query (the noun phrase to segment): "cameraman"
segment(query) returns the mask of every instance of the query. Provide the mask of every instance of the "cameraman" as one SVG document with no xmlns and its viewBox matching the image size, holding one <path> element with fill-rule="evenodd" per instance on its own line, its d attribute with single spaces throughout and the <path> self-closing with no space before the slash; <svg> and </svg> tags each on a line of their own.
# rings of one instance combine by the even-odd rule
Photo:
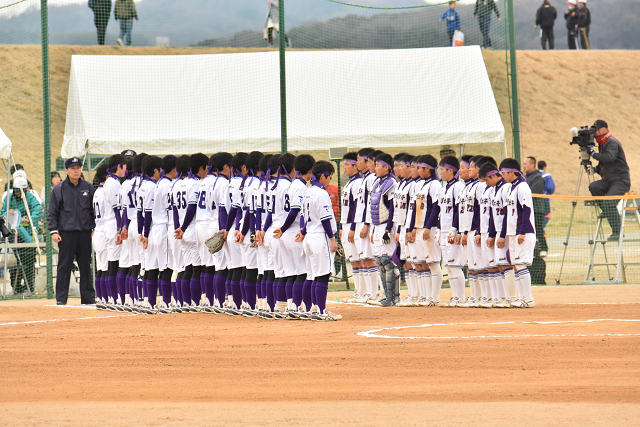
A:
<svg viewBox="0 0 640 427">
<path fill-rule="evenodd" d="M 596 168 L 596 172 L 602 176 L 601 180 L 592 182 L 588 187 L 593 197 L 602 196 L 618 196 L 623 195 L 630 190 L 630 172 L 623 149 L 620 142 L 614 138 L 608 128 L 608 124 L 603 120 L 596 120 L 593 126 L 596 129 L 595 138 L 599 148 L 599 152 L 597 153 L 590 149 L 589 155 L 599 162 Z M 621 223 L 621 219 L 617 209 L 618 200 L 605 200 L 601 202 L 602 210 L 610 225 L 612 230 L 612 234 L 607 240 L 614 241 L 619 239 Z"/>
</svg>

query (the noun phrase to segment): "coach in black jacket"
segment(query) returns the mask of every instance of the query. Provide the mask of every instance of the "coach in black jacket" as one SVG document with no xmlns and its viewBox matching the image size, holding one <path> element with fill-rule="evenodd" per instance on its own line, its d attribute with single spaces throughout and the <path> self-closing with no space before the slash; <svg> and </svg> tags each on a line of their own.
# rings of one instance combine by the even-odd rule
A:
<svg viewBox="0 0 640 427">
<path fill-rule="evenodd" d="M 545 199 L 535 197 L 532 199 L 533 205 L 533 210 L 536 232 L 536 236 L 538 243 L 541 257 L 547 256 L 548 246 L 544 233 Z M 537 162 L 534 157 L 528 157 L 524 159 L 523 165 L 523 169 L 526 175 L 526 180 L 531 190 L 532 194 L 544 194 L 545 182 L 540 171 L 536 168 Z"/>
<path fill-rule="evenodd" d="M 551 50 L 555 49 L 554 36 L 554 32 L 553 28 L 557 17 L 557 11 L 554 7 L 550 5 L 549 0 L 544 0 L 542 5 L 538 10 L 536 14 L 536 23 L 534 27 L 535 28 L 541 27 L 541 41 L 542 49 L 546 50 L 547 39 L 549 43 L 549 49 Z"/>
<path fill-rule="evenodd" d="M 77 156 L 65 161 L 66 179 L 54 187 L 51 193 L 48 216 L 48 227 L 54 241 L 58 243 L 59 252 L 56 281 L 56 298 L 58 306 L 67 304 L 72 264 L 75 256 L 78 263 L 80 274 L 81 304 L 95 304 L 95 291 L 92 279 L 91 268 L 91 256 L 92 252 L 91 237 L 92 231 L 95 227 L 93 204 L 94 187 L 88 182 L 82 179 L 81 161 Z"/>
<path fill-rule="evenodd" d="M 630 190 L 630 171 L 626 159 L 625 154 L 620 142 L 614 138 L 608 128 L 608 124 L 603 120 L 598 120 L 593 124 L 596 129 L 595 138 L 599 148 L 599 153 L 589 149 L 589 155 L 600 162 L 596 168 L 596 172 L 602 176 L 602 179 L 591 183 L 589 187 L 592 196 L 616 196 L 623 195 Z M 608 240 L 618 240 L 620 229 L 620 216 L 616 208 L 617 200 L 607 200 L 602 203 L 603 213 L 607 218 L 612 229 L 612 234 Z"/>
</svg>

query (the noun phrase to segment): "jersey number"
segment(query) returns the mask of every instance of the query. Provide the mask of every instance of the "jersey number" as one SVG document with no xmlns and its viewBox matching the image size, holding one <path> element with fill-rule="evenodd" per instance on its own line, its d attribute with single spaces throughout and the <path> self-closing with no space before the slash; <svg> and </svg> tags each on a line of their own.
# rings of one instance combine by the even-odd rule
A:
<svg viewBox="0 0 640 427">
<path fill-rule="evenodd" d="M 289 196 L 287 193 L 285 196 L 284 206 L 284 210 L 285 212 L 289 212 L 290 210 L 290 201 Z"/>
</svg>

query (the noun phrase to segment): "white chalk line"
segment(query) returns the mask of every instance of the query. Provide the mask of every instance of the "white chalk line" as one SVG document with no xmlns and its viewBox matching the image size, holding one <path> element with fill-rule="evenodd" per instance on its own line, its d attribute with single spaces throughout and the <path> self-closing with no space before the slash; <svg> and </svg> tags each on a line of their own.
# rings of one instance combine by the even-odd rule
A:
<svg viewBox="0 0 640 427">
<path fill-rule="evenodd" d="M 465 336 L 408 336 L 378 335 L 378 333 L 386 331 L 407 329 L 414 328 L 421 328 L 449 326 L 474 325 L 500 325 L 521 323 L 522 324 L 534 324 L 545 325 L 556 324 L 579 323 L 610 322 L 640 322 L 640 319 L 590 319 L 586 320 L 553 321 L 507 322 L 496 322 L 482 323 L 478 322 L 429 324 L 383 328 L 360 332 L 357 335 L 369 338 L 402 339 L 452 340 L 457 339 L 482 339 L 505 338 L 521 338 L 544 337 L 602 337 L 606 336 L 613 337 L 621 337 L 640 336 L 640 334 L 622 334 L 614 333 L 592 334 L 534 334 L 512 335 L 487 335 Z"/>
<path fill-rule="evenodd" d="M 139 314 L 121 314 L 123 315 L 107 316 L 100 316 L 86 317 L 70 319 L 56 319 L 40 320 L 26 321 L 14 322 L 0 323 L 0 326 L 14 325 L 33 324 L 38 323 L 59 322 L 64 321 L 83 320 L 98 319 L 113 318 L 131 316 L 135 316 Z"/>
</svg>

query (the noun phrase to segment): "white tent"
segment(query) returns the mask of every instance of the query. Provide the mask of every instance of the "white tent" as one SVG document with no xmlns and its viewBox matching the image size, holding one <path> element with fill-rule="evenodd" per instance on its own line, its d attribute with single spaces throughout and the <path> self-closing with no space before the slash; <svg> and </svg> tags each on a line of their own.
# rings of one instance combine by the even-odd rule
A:
<svg viewBox="0 0 640 427">
<path fill-rule="evenodd" d="M 62 157 L 80 156 L 86 153 L 107 155 L 129 149 L 155 154 L 188 154 L 200 151 L 207 153 L 244 150 L 280 151 L 280 81 L 278 52 L 169 56 L 73 56 L 71 70 L 65 134 Z M 286 55 L 288 145 L 289 151 L 326 149 L 333 147 L 418 147 L 431 145 L 505 142 L 504 130 L 479 46 L 455 48 L 348 51 L 290 51 Z"/>
<path fill-rule="evenodd" d="M 0 159 L 8 159 L 11 157 L 12 145 L 11 141 L 9 139 L 1 128 L 0 129 Z"/>
</svg>

